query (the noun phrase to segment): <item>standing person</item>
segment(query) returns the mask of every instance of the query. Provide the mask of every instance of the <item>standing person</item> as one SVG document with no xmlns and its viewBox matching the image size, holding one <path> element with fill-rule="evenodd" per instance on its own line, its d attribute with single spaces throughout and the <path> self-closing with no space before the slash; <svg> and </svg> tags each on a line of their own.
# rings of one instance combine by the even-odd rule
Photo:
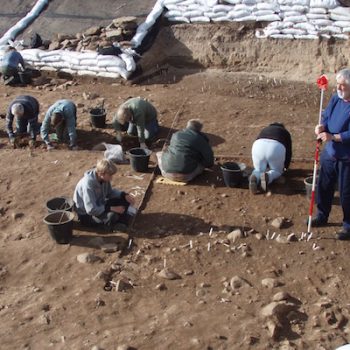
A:
<svg viewBox="0 0 350 350">
<path fill-rule="evenodd" d="M 343 69 L 336 74 L 337 93 L 332 96 L 330 101 L 323 113 L 321 124 L 315 127 L 315 132 L 318 139 L 326 143 L 320 158 L 320 168 L 317 189 L 317 215 L 312 219 L 311 226 L 315 227 L 326 226 L 332 205 L 335 189 L 336 182 L 338 181 L 340 200 L 343 212 L 343 230 L 337 234 L 337 238 L 341 240 L 350 240 L 350 69 Z"/>
<path fill-rule="evenodd" d="M 32 147 L 35 145 L 36 137 L 39 131 L 38 117 L 39 113 L 39 103 L 37 99 L 31 96 L 27 95 L 22 95 L 16 97 L 9 105 L 6 117 L 6 128 L 9 138 L 10 143 L 15 147 L 17 146 L 16 138 L 25 135 L 29 133 L 31 138 L 29 142 L 29 146 Z M 16 119 L 16 132 L 14 132 L 13 127 L 13 122 L 15 117 Z"/>
<path fill-rule="evenodd" d="M 2 70 L 3 80 L 5 85 L 19 83 L 20 81 L 19 75 L 18 72 L 20 68 L 23 72 L 25 68 L 25 64 L 22 56 L 14 47 L 10 46 L 9 46 L 6 51 L 6 52 L 3 57 L 2 62 Z"/>
<path fill-rule="evenodd" d="M 50 141 L 49 136 L 50 127 L 52 126 L 56 131 L 57 137 L 59 142 L 69 142 L 69 148 L 73 150 L 78 150 L 77 144 L 76 123 L 76 107 L 74 103 L 70 100 L 62 99 L 64 100 L 59 100 L 52 105 L 47 111 L 41 126 L 41 138 L 45 141 L 48 150 L 55 148 Z"/>
<path fill-rule="evenodd" d="M 117 141 L 122 141 L 121 131 L 126 129 L 128 134 L 138 136 L 139 142 L 141 148 L 147 148 L 145 141 L 147 140 L 151 140 L 155 137 L 159 130 L 159 126 L 157 118 L 157 110 L 150 102 L 140 97 L 137 97 L 129 99 L 121 105 L 119 107 L 113 121 L 113 126 L 117 134 Z"/>
<path fill-rule="evenodd" d="M 129 214 L 134 214 L 136 209 L 131 207 L 134 203 L 133 197 L 122 191 L 112 188 L 111 183 L 113 175 L 117 172 L 116 164 L 106 159 L 102 159 L 97 162 L 96 168 L 90 170 L 85 173 L 83 178 L 79 181 L 75 189 L 73 197 L 77 214 L 82 225 L 89 226 L 102 226 L 109 230 L 114 230 L 117 223 L 125 225 L 128 225 Z"/>
<path fill-rule="evenodd" d="M 278 123 L 276 122 L 269 125 L 262 130 L 253 144 L 252 149 L 252 156 L 254 169 L 249 179 L 249 188 L 252 193 L 257 194 L 259 185 L 266 193 L 268 185 L 281 176 L 284 170 L 288 168 L 290 164 L 292 155 L 292 144 L 291 135 L 282 123 Z"/>
<path fill-rule="evenodd" d="M 168 148 L 163 152 L 158 152 L 157 155 L 159 167 L 163 176 L 172 180 L 177 181 L 188 182 L 203 172 L 205 168 L 213 167 L 214 161 L 214 155 L 208 139 L 205 134 L 201 132 L 203 125 L 199 120 L 195 119 L 189 120 L 185 129 L 178 131 L 172 135 Z"/>
</svg>

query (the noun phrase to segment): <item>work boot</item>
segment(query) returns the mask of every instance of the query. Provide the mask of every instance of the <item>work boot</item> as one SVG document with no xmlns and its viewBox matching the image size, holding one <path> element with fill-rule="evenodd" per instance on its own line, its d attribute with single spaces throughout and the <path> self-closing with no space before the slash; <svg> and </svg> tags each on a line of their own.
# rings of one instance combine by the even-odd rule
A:
<svg viewBox="0 0 350 350">
<path fill-rule="evenodd" d="M 269 180 L 268 174 L 265 172 L 263 173 L 262 173 L 260 178 L 261 184 L 261 189 L 265 192 L 267 192 Z"/>
<path fill-rule="evenodd" d="M 5 84 L 3 85 L 9 85 L 12 81 L 13 83 L 14 77 L 15 76 L 12 76 L 8 77 L 4 77 L 3 83 Z"/>
<path fill-rule="evenodd" d="M 339 240 L 350 240 L 350 231 L 345 229 L 342 229 L 344 230 L 336 234 L 336 238 Z"/>
<path fill-rule="evenodd" d="M 311 223 L 311 227 L 322 227 L 327 225 L 327 219 L 326 219 L 322 217 L 317 215 L 316 217 L 312 218 Z M 308 220 L 307 218 L 306 223 L 308 226 L 309 219 Z"/>
<path fill-rule="evenodd" d="M 258 192 L 258 188 L 257 179 L 255 175 L 251 175 L 249 179 L 249 189 L 252 194 L 256 194 Z"/>
</svg>

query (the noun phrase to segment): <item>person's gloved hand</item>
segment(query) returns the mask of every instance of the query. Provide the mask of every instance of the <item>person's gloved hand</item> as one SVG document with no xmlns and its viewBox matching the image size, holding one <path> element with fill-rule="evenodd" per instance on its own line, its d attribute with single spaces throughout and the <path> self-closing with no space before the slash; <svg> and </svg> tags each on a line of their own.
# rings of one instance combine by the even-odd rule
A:
<svg viewBox="0 0 350 350">
<path fill-rule="evenodd" d="M 120 143 L 122 142 L 123 138 L 122 134 L 119 132 L 117 132 L 116 137 L 117 142 Z"/>
<path fill-rule="evenodd" d="M 35 141 L 36 140 L 33 139 L 29 140 L 29 146 L 30 148 L 34 148 L 35 146 Z"/>
<path fill-rule="evenodd" d="M 140 143 L 140 148 L 144 149 L 148 149 L 147 145 L 145 144 L 147 143 Z"/>
<path fill-rule="evenodd" d="M 45 146 L 47 146 L 47 150 L 50 151 L 54 149 L 55 147 L 50 143 L 49 143 Z"/>
<path fill-rule="evenodd" d="M 15 149 L 17 145 L 16 146 L 16 141 L 15 137 L 10 137 L 9 140 L 11 146 Z"/>
</svg>

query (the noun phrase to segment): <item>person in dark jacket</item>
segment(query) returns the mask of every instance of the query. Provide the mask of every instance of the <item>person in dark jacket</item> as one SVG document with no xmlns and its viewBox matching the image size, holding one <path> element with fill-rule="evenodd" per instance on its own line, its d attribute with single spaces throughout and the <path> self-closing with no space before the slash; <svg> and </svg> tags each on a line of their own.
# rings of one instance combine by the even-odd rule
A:
<svg viewBox="0 0 350 350">
<path fill-rule="evenodd" d="M 252 193 L 257 194 L 259 185 L 266 193 L 268 185 L 281 176 L 285 169 L 288 169 L 291 161 L 292 153 L 292 142 L 290 134 L 282 123 L 273 123 L 262 130 L 253 144 L 252 149 L 252 156 L 254 169 L 249 180 L 249 188 Z"/>
<path fill-rule="evenodd" d="M 22 56 L 14 47 L 10 46 L 9 46 L 6 52 L 3 57 L 2 64 L 2 70 L 3 80 L 5 85 L 11 84 L 15 84 L 20 82 L 19 74 L 18 73 L 18 72 L 20 68 L 23 72 L 25 69 L 25 64 Z"/>
<path fill-rule="evenodd" d="M 192 119 L 188 121 L 186 128 L 177 132 L 172 135 L 168 148 L 163 152 L 158 152 L 157 155 L 159 167 L 163 176 L 175 181 L 188 182 L 203 172 L 204 169 L 212 167 L 214 163 L 214 155 L 208 139 L 201 131 L 203 124 L 198 120 Z"/>
<path fill-rule="evenodd" d="M 6 117 L 6 128 L 9 138 L 10 142 L 13 147 L 16 147 L 16 139 L 29 133 L 31 138 L 29 144 L 31 147 L 35 145 L 36 137 L 39 132 L 38 116 L 39 114 L 39 103 L 36 98 L 28 95 L 22 95 L 15 98 L 9 105 Z M 13 122 L 15 117 L 16 119 L 16 132 L 14 132 L 13 127 Z"/>
<path fill-rule="evenodd" d="M 336 74 L 337 93 L 332 96 L 330 101 L 323 113 L 321 124 L 315 127 L 315 131 L 317 138 L 323 141 L 325 145 L 320 158 L 320 169 L 317 188 L 317 215 L 312 219 L 311 226 L 314 227 L 326 226 L 331 211 L 335 188 L 337 181 L 340 195 L 340 201 L 343 212 L 343 230 L 336 235 L 339 240 L 350 240 L 350 69 L 343 69 Z"/>
</svg>

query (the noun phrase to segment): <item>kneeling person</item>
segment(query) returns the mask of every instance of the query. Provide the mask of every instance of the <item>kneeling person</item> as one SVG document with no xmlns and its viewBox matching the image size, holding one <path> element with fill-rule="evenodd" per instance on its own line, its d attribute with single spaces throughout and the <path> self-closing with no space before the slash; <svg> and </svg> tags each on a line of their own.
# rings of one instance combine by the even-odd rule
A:
<svg viewBox="0 0 350 350">
<path fill-rule="evenodd" d="M 205 168 L 213 167 L 214 161 L 214 155 L 208 139 L 201 131 L 203 124 L 198 120 L 192 119 L 189 120 L 185 129 L 177 132 L 172 135 L 168 148 L 163 152 L 158 152 L 157 155 L 159 167 L 163 176 L 175 181 L 188 182 L 203 172 Z"/>
<path fill-rule="evenodd" d="M 69 145 L 70 149 L 74 150 L 78 149 L 77 144 L 76 121 L 76 105 L 72 101 L 68 100 L 59 100 L 51 106 L 46 113 L 41 128 L 41 138 L 45 141 L 48 150 L 55 148 L 50 141 L 49 136 L 50 128 L 51 126 L 55 129 L 57 136 L 59 142 L 69 141 Z"/>
<path fill-rule="evenodd" d="M 85 173 L 83 178 L 79 181 L 75 189 L 73 198 L 77 214 L 82 225 L 93 227 L 96 226 L 103 226 L 109 230 L 113 230 L 118 222 L 127 226 L 130 215 L 134 214 L 136 210 L 131 206 L 135 203 L 133 197 L 122 191 L 112 188 L 111 183 L 112 177 L 117 171 L 115 164 L 107 159 L 102 159 L 97 162 L 96 168 L 90 170 Z"/>
<path fill-rule="evenodd" d="M 38 117 L 39 111 L 39 103 L 37 99 L 29 95 L 23 95 L 15 98 L 11 103 L 8 108 L 6 119 L 6 128 L 9 138 L 11 145 L 15 148 L 17 145 L 17 137 L 25 136 L 27 133 L 31 135 L 30 136 L 29 146 L 33 147 L 35 145 L 36 137 L 39 131 Z M 16 117 L 16 132 L 14 132 L 13 127 L 13 122 Z"/>
<path fill-rule="evenodd" d="M 157 117 L 157 110 L 150 102 L 140 97 L 136 97 L 126 100 L 118 109 L 116 115 L 113 120 L 113 126 L 117 134 L 117 140 L 121 142 L 121 131 L 126 130 L 129 135 L 139 136 L 138 137 L 141 148 L 147 148 L 145 141 L 153 139 L 159 131 L 159 127 Z"/>
<path fill-rule="evenodd" d="M 249 180 L 249 186 L 250 190 L 253 194 L 257 194 L 259 185 L 260 185 L 261 189 L 266 192 L 268 185 L 281 176 L 284 170 L 288 168 L 290 164 L 292 155 L 292 142 L 290 134 L 282 123 L 273 123 L 262 130 L 253 144 L 252 149 L 252 156 L 254 169 Z"/>
</svg>

